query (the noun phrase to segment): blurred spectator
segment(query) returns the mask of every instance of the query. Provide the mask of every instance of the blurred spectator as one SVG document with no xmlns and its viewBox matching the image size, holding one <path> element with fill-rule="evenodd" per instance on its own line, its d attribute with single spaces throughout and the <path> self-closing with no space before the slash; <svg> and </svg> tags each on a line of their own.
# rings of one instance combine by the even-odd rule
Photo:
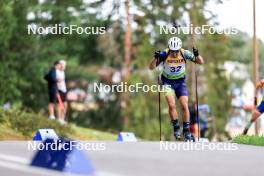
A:
<svg viewBox="0 0 264 176">
<path fill-rule="evenodd" d="M 63 107 L 59 107 L 58 105 L 58 120 L 61 124 L 65 124 L 65 118 L 67 111 L 67 105 L 68 107 L 67 100 L 67 91 L 65 77 L 66 61 L 62 60 L 59 61 L 60 66 L 59 69 L 56 70 L 56 77 L 57 81 L 58 93 L 63 104 Z"/>
<path fill-rule="evenodd" d="M 197 115 L 197 110 L 196 103 L 192 103 L 190 104 L 189 104 L 190 120 L 190 131 L 195 138 L 199 137 L 198 136 L 198 127 L 197 118 L 196 113 Z"/>
<path fill-rule="evenodd" d="M 206 131 L 207 131 L 209 126 L 208 124 L 210 121 L 210 117 L 209 117 L 211 113 L 209 105 L 204 103 L 204 99 L 203 102 L 203 104 L 200 104 L 198 107 L 199 113 L 200 137 L 205 138 L 206 136 Z M 190 117 L 190 130 L 194 137 L 198 138 L 198 131 L 197 114 L 197 106 L 196 102 L 189 105 Z"/>
<path fill-rule="evenodd" d="M 76 89 L 70 90 L 67 94 L 67 99 L 70 101 L 82 102 L 86 99 L 86 95 L 87 96 L 85 91 L 79 88 L 74 88 Z"/>
<path fill-rule="evenodd" d="M 55 109 L 54 111 L 56 101 L 57 99 L 56 94 L 57 96 L 57 85 L 56 70 L 59 70 L 61 66 L 59 62 L 60 61 L 55 61 L 53 66 L 49 71 L 44 77 L 45 80 L 47 81 L 48 85 L 49 105 L 48 103 L 49 118 L 52 119 L 56 119 L 55 114 Z"/>
<path fill-rule="evenodd" d="M 237 88 L 233 90 L 232 95 L 231 104 L 230 117 L 230 121 L 228 122 L 228 126 L 231 128 L 239 128 L 243 126 L 244 126 L 243 121 L 244 117 L 245 119 L 246 114 L 243 108 L 245 104 L 243 98 L 242 98 L 240 89 Z"/>
<path fill-rule="evenodd" d="M 245 109 L 249 109 L 246 105 L 245 107 L 245 102 L 243 98 L 242 97 L 241 92 L 239 88 L 235 88 L 232 92 L 231 107 L 229 114 L 230 114 L 230 118 L 225 127 L 225 129 L 229 134 L 232 137 L 242 133 L 244 127 L 246 122 L 246 113 Z"/>
<path fill-rule="evenodd" d="M 206 134 L 205 136 L 207 129 L 208 131 L 208 125 L 209 117 L 211 110 L 210 112 L 210 108 L 208 104 L 202 104 L 198 106 L 199 113 L 200 127 L 200 136 L 203 138 L 207 137 L 206 136 Z"/>
<path fill-rule="evenodd" d="M 4 111 L 5 110 L 8 110 L 9 109 L 11 105 L 11 101 L 7 101 L 3 106 Z"/>
</svg>

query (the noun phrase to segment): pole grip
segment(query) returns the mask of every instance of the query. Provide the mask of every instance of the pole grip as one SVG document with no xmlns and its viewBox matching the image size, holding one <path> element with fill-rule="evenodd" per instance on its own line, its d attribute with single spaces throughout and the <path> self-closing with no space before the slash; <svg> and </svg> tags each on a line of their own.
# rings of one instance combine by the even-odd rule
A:
<svg viewBox="0 0 264 176">
<path fill-rule="evenodd" d="M 256 95 L 254 98 L 254 106 L 256 107 L 258 102 L 257 99 Z"/>
</svg>

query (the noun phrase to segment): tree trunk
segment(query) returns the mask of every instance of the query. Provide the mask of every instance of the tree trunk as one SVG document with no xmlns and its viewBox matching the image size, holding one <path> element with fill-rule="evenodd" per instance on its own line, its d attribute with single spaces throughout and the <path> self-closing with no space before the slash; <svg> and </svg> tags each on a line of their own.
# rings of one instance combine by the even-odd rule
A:
<svg viewBox="0 0 264 176">
<path fill-rule="evenodd" d="M 132 33 L 131 22 L 129 8 L 129 0 L 126 0 L 125 3 L 126 21 L 125 33 L 124 44 L 124 61 L 122 71 L 122 75 L 123 81 L 128 81 L 130 76 L 130 67 L 131 55 L 132 43 L 131 39 Z M 123 127 L 125 128 L 128 126 L 129 122 L 129 118 L 125 111 L 129 103 L 129 101 L 128 94 L 127 96 L 124 92 L 121 101 L 121 107 L 123 111 Z"/>
</svg>

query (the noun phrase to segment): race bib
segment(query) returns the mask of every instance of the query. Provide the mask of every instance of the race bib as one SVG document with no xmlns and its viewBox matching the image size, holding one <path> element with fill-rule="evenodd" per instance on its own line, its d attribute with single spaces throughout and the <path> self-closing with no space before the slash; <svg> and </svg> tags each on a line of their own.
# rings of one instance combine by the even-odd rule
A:
<svg viewBox="0 0 264 176">
<path fill-rule="evenodd" d="M 181 72 L 185 72 L 185 66 L 183 65 L 172 66 L 168 65 L 164 65 L 164 70 L 167 74 L 172 75 L 177 75 L 183 73 Z"/>
<path fill-rule="evenodd" d="M 165 60 L 164 64 L 164 68 L 163 73 L 164 73 L 163 75 L 168 78 L 170 79 L 171 77 L 172 79 L 175 78 L 182 77 L 185 73 L 185 60 L 181 57 L 172 58 L 174 57 L 169 57 Z"/>
</svg>

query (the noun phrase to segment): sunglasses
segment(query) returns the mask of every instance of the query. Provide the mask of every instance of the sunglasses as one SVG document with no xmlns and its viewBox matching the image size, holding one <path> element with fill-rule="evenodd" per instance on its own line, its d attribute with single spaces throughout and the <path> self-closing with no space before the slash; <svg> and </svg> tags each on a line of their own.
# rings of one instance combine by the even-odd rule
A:
<svg viewBox="0 0 264 176">
<path fill-rule="evenodd" d="M 179 53 L 180 50 L 170 50 L 171 53 Z"/>
</svg>

